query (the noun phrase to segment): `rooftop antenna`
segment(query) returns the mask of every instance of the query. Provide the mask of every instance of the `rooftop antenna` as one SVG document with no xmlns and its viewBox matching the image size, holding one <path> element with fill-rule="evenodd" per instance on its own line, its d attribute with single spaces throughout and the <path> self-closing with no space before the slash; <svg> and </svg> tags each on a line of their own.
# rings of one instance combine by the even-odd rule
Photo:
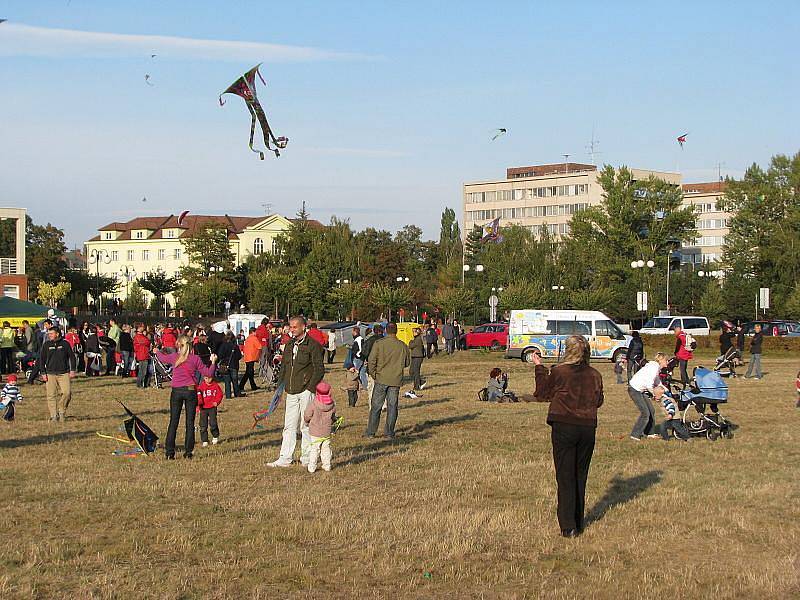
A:
<svg viewBox="0 0 800 600">
<path fill-rule="evenodd" d="M 717 162 L 716 167 L 717 167 L 718 175 L 718 182 L 722 182 L 723 178 L 721 172 L 722 167 L 723 167 L 727 164 L 724 162 Z"/>
<path fill-rule="evenodd" d="M 564 154 L 563 155 L 565 160 L 564 161 L 565 173 L 568 173 L 568 159 L 570 155 L 571 154 L 566 153 Z"/>
<path fill-rule="evenodd" d="M 590 156 L 592 165 L 596 166 L 595 156 L 602 153 L 596 150 L 600 143 L 600 141 L 595 138 L 595 128 L 593 125 L 592 132 L 592 137 L 590 143 L 586 147 Z"/>
<path fill-rule="evenodd" d="M 261 205 L 264 210 L 265 217 L 271 214 L 272 208 L 272 204 L 270 203 L 262 203 Z"/>
</svg>

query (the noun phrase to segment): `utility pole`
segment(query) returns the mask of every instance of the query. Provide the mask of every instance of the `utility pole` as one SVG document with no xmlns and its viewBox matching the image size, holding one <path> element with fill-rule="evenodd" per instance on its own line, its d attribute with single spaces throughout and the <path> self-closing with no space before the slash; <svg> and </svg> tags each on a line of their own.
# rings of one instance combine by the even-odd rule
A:
<svg viewBox="0 0 800 600">
<path fill-rule="evenodd" d="M 599 140 L 595 139 L 595 129 L 593 125 L 592 132 L 592 137 L 590 143 L 586 147 L 590 156 L 591 162 L 592 165 L 596 166 L 595 155 L 600 154 L 596 149 L 600 142 Z"/>
<path fill-rule="evenodd" d="M 564 161 L 564 165 L 565 169 L 564 173 L 567 174 L 568 172 L 568 159 L 570 155 L 571 154 L 566 153 L 564 154 L 563 155 L 565 160 Z"/>
</svg>

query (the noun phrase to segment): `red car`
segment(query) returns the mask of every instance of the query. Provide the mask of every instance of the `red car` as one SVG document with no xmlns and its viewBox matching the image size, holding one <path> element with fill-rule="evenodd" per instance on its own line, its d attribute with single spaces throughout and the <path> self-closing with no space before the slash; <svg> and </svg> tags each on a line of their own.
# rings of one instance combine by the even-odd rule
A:
<svg viewBox="0 0 800 600">
<path fill-rule="evenodd" d="M 508 323 L 488 323 L 474 327 L 473 330 L 465 335 L 465 346 L 467 349 L 472 348 L 490 348 L 496 350 L 505 349 L 508 343 Z"/>
</svg>

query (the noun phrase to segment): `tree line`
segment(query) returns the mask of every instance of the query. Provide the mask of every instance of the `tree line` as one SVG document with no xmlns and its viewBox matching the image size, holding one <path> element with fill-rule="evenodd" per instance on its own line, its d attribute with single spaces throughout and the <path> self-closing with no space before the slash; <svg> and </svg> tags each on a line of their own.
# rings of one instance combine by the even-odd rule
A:
<svg viewBox="0 0 800 600">
<path fill-rule="evenodd" d="M 637 291 L 649 291 L 648 315 L 666 309 L 667 284 L 672 314 L 702 314 L 712 319 L 752 319 L 759 287 L 770 287 L 772 303 L 767 316 L 800 318 L 800 200 L 800 152 L 792 157 L 776 155 L 765 169 L 753 163 L 741 180 L 727 179 L 720 208 L 732 213 L 724 253 L 719 263 L 700 266 L 681 263 L 676 249 L 691 244 L 698 234 L 693 206 L 682 206 L 682 189 L 659 179 L 635 180 L 628 168 L 603 167 L 598 177 L 604 191 L 602 201 L 572 216 L 570 232 L 557 240 L 551 234 L 517 225 L 502 227 L 503 242 L 484 241 L 481 228 L 468 232 L 463 242 L 455 211 L 447 207 L 441 215 L 439 240 L 424 240 L 419 226 L 407 225 L 395 232 L 371 227 L 356 232 L 347 221 L 334 218 L 322 228 L 303 209 L 277 241 L 276 252 L 250 256 L 236 267 L 226 231 L 209 227 L 183 242 L 189 262 L 176 280 L 161 273 L 144 274 L 132 285 L 126 308 L 139 311 L 147 306 L 145 290 L 152 296 L 151 307 L 163 309 L 163 296 L 174 291 L 178 307 L 193 315 L 208 315 L 228 300 L 234 306 L 245 304 L 248 310 L 279 316 L 300 312 L 318 319 L 389 317 L 404 309 L 407 314 L 452 315 L 474 323 L 489 318 L 488 297 L 497 293 L 501 311 L 522 307 L 597 309 L 622 322 L 643 317 L 636 304 Z M 57 273 L 72 285 L 64 304 L 85 302 L 86 292 L 93 293 L 96 282 L 92 273 L 66 271 L 63 267 L 63 233 L 52 225 L 38 226 L 29 221 L 27 267 L 33 291 L 40 281 L 55 284 Z M 112 277 L 102 277 L 101 292 L 114 295 L 120 283 Z M 7 226 L 0 223 L 0 249 L 8 245 Z M 700 268 L 725 274 L 719 278 L 698 277 Z M 633 261 L 653 261 L 653 268 L 632 269 Z"/>
</svg>

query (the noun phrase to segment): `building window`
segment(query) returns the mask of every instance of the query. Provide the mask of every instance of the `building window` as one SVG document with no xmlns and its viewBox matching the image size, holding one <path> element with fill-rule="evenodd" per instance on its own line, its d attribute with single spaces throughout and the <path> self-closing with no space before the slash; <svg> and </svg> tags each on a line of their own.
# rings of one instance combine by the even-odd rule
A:
<svg viewBox="0 0 800 600">
<path fill-rule="evenodd" d="M 135 252 L 134 250 L 127 250 L 127 261 L 133 261 Z"/>
<path fill-rule="evenodd" d="M 180 270 L 174 272 L 174 278 L 180 280 L 181 278 L 181 274 Z"/>
<path fill-rule="evenodd" d="M 165 260 L 166 260 L 166 250 L 164 249 L 159 249 L 158 252 L 158 260 L 162 261 Z"/>
<path fill-rule="evenodd" d="M 174 259 L 176 260 L 180 260 L 181 258 L 181 250 L 180 248 L 176 248 L 174 251 Z"/>
<path fill-rule="evenodd" d="M 168 230 L 167 231 L 167 238 L 174 238 L 175 236 L 175 231 L 171 229 L 170 229 Z"/>
<path fill-rule="evenodd" d="M 272 253 L 277 255 L 278 253 L 279 255 L 279 247 L 277 239 L 273 239 L 272 242 Z"/>
<path fill-rule="evenodd" d="M 142 260 L 145 261 L 149 261 L 150 259 L 150 250 L 142 250 Z"/>
<path fill-rule="evenodd" d="M 20 289 L 18 285 L 3 285 L 3 296 L 10 297 L 15 299 L 19 299 L 19 293 Z"/>
<path fill-rule="evenodd" d="M 254 255 L 258 255 L 262 254 L 264 250 L 264 246 L 263 241 L 261 238 L 257 238 L 254 240 L 253 251 Z"/>
<path fill-rule="evenodd" d="M 144 232 L 142 231 L 136 231 L 134 235 L 134 238 L 137 239 L 144 239 Z"/>
<path fill-rule="evenodd" d="M 104 232 L 103 237 L 103 239 L 108 240 L 112 240 L 113 238 L 113 234 L 110 232 Z"/>
<path fill-rule="evenodd" d="M 110 255 L 112 263 L 113 262 L 118 262 L 119 260 L 119 252 L 115 250 L 113 251 L 111 251 Z"/>
</svg>

